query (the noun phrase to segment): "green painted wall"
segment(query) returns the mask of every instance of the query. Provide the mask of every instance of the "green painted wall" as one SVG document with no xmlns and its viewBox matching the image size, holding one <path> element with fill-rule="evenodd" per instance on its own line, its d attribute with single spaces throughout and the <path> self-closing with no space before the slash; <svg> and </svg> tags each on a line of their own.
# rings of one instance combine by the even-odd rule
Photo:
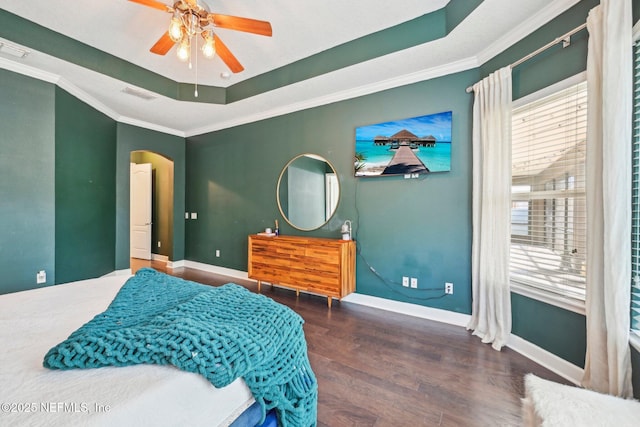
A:
<svg viewBox="0 0 640 427">
<path fill-rule="evenodd" d="M 232 102 L 282 87 L 385 55 L 444 37 L 459 24 L 461 20 L 480 4 L 482 0 L 454 0 L 443 8 L 402 23 L 331 48 L 282 67 L 244 81 L 230 87 L 227 94 L 228 101 Z"/>
<path fill-rule="evenodd" d="M 473 97 L 463 89 L 489 73 L 520 58 L 583 22 L 589 9 L 599 3 L 595 0 L 583 0 L 571 9 L 477 69 L 200 136 L 185 139 L 124 124 L 115 124 L 52 85 L 0 69 L 0 200 L 0 267 L 3 272 L 0 293 L 35 288 L 35 273 L 41 269 L 47 270 L 47 284 L 59 283 L 71 275 L 67 259 L 75 254 L 74 237 L 66 237 L 68 219 L 72 220 L 96 200 L 109 210 L 107 183 L 95 200 L 80 168 L 71 173 L 65 169 L 74 159 L 97 167 L 95 179 L 105 180 L 114 164 L 97 158 L 112 155 L 107 136 L 115 125 L 115 240 L 113 254 L 116 269 L 129 268 L 129 162 L 131 150 L 151 150 L 175 161 L 173 222 L 174 242 L 170 260 L 188 259 L 246 271 L 247 235 L 273 225 L 278 218 L 282 233 L 337 237 L 343 220 L 352 219 L 358 245 L 357 292 L 465 313 L 470 313 L 470 270 L 471 106 Z M 355 126 L 448 110 L 453 110 L 452 171 L 416 180 L 398 178 L 356 179 L 352 176 L 353 139 Z M 280 172 L 289 159 L 305 151 L 324 155 L 337 169 L 342 193 L 338 211 L 327 226 L 309 233 L 297 232 L 282 220 L 276 205 L 275 187 Z M 584 361 L 585 332 L 584 317 L 519 295 L 513 295 L 513 333 L 581 367 Z M 584 70 L 586 59 L 586 31 L 574 36 L 570 49 L 553 48 L 514 70 L 514 98 L 518 98 Z M 82 123 L 77 124 L 80 135 L 67 128 L 74 112 L 99 127 L 97 146 L 81 153 L 71 151 L 73 138 L 80 140 L 89 133 Z M 419 288 L 440 287 L 444 281 L 454 281 L 455 295 L 439 299 L 440 291 L 411 291 L 389 284 L 374 275 L 367 263 L 383 277 L 395 282 L 405 275 L 419 278 Z M 97 275 L 109 264 L 95 261 L 93 275 Z M 198 213 L 198 220 L 183 220 L 186 210 Z M 638 351 L 631 350 L 634 367 L 640 365 Z M 82 194 L 72 195 L 69 190 L 79 183 Z M 94 246 L 106 254 L 110 243 Z M 640 378 L 634 375 L 635 389 L 640 390 Z M 639 17 L 638 2 L 634 2 L 634 17 Z M 221 258 L 215 258 L 215 249 L 221 249 Z M 90 233 L 88 238 L 98 240 L 99 235 Z M 101 218 L 108 227 L 111 221 Z"/>
<path fill-rule="evenodd" d="M 96 277 L 113 271 L 115 263 L 115 182 L 116 122 L 61 89 L 56 87 L 55 118 L 55 231 L 56 235 L 55 248 L 56 284 Z"/>
<path fill-rule="evenodd" d="M 67 61 L 169 97 L 182 101 L 224 104 L 236 101 L 291 84 L 357 63 L 444 37 L 478 6 L 483 0 L 452 0 L 443 8 L 397 25 L 312 55 L 278 69 L 244 81 L 227 89 L 219 87 L 200 85 L 198 98 L 194 96 L 193 84 L 178 83 L 56 32 L 0 9 L 0 36 Z"/>
<path fill-rule="evenodd" d="M 54 121 L 55 87 L 51 84 L 0 69 L 0 262 L 0 294 L 43 286 L 36 284 L 36 274 L 40 269 L 47 272 L 47 285 L 55 283 L 55 211 L 54 162 L 55 150 Z"/>
<path fill-rule="evenodd" d="M 188 222 L 186 230 L 186 259 L 246 270 L 246 235 L 270 227 L 279 215 L 275 200 L 275 187 L 280 170 L 290 158 L 305 152 L 319 153 L 336 166 L 342 190 L 338 212 L 329 224 L 308 234 L 338 237 L 340 224 L 346 219 L 353 220 L 359 255 L 357 261 L 357 292 L 465 313 L 470 313 L 471 108 L 473 97 L 464 93 L 464 89 L 486 75 L 521 58 L 559 36 L 585 22 L 588 11 L 599 3 L 595 0 L 585 0 L 477 69 L 325 106 L 187 139 L 187 207 L 199 213 L 198 220 Z M 447 110 L 453 110 L 452 172 L 428 175 L 424 180 L 405 180 L 401 178 L 353 179 L 352 166 L 354 130 L 357 126 Z M 581 367 L 584 362 L 586 329 L 584 316 L 513 294 L 513 333 Z M 586 67 L 587 33 L 583 31 L 572 37 L 572 45 L 566 49 L 554 48 L 514 69 L 514 98 L 518 98 L 584 71 Z M 446 280 L 454 282 L 455 296 L 440 298 L 441 291 L 411 291 L 387 282 L 399 282 L 402 276 L 418 277 L 420 288 L 441 287 Z M 280 220 L 283 234 L 304 234 L 293 229 Z M 215 249 L 223 250 L 220 258 L 213 257 Z M 372 270 L 387 279 L 382 281 Z M 540 313 L 547 317 L 542 323 Z"/>
<path fill-rule="evenodd" d="M 632 382 L 635 399 L 640 399 L 640 352 L 630 345 L 631 349 L 632 376 Z"/>
<path fill-rule="evenodd" d="M 163 156 L 147 151 L 138 151 L 131 153 L 131 161 L 138 164 L 149 163 L 152 165 L 152 237 L 151 245 L 152 253 L 162 255 L 169 257 L 172 253 L 173 243 L 173 231 L 174 213 L 173 209 L 174 189 L 173 185 L 174 179 L 173 162 Z"/>
<path fill-rule="evenodd" d="M 514 100 L 544 88 L 554 83 L 575 75 L 586 70 L 586 65 L 588 34 L 586 28 L 571 37 L 571 46 L 562 49 L 562 44 L 556 45 L 513 69 L 512 73 L 513 83 L 513 96 Z M 599 4 L 599 0 L 583 0 L 567 11 L 482 65 L 481 70 L 482 77 L 514 62 L 552 41 L 571 30 L 585 23 L 589 10 Z"/>
<path fill-rule="evenodd" d="M 514 334 L 542 348 L 547 350 L 579 367 L 584 367 L 586 347 L 586 320 L 585 316 L 514 293 L 512 293 L 512 330 Z"/>
<path fill-rule="evenodd" d="M 360 255 L 357 261 L 357 291 L 361 293 L 437 307 L 464 313 L 470 312 L 470 273 L 471 97 L 464 89 L 478 79 L 478 71 L 469 71 L 238 127 L 189 138 L 187 144 L 187 210 L 198 213 L 198 220 L 188 220 L 186 230 L 186 259 L 247 271 L 247 235 L 272 226 L 278 217 L 282 234 L 307 234 L 294 229 L 281 218 L 276 202 L 276 184 L 281 171 L 290 159 L 308 151 L 323 156 L 336 168 L 341 187 L 341 196 L 337 211 L 329 224 L 307 235 L 340 237 L 340 227 L 345 219 L 352 219 Z M 444 111 L 453 110 L 452 172 L 428 175 L 425 179 L 405 180 L 401 177 L 355 178 L 353 172 L 355 128 L 362 125 Z M 458 285 L 454 296 L 428 300 L 443 295 L 442 290 L 410 290 L 382 281 L 369 270 L 366 261 L 389 281 L 400 282 L 403 275 L 419 278 L 419 288 L 443 287 L 446 280 Z M 221 249 L 221 258 L 215 258 L 215 249 Z"/>
<path fill-rule="evenodd" d="M 173 247 L 172 253 L 168 254 L 170 261 L 184 260 L 185 222 L 184 218 L 185 206 L 185 142 L 184 138 L 146 129 L 139 128 L 128 124 L 117 123 L 116 189 L 116 270 L 128 269 L 130 265 L 129 234 L 129 213 L 130 199 L 129 180 L 131 152 L 141 150 L 154 152 L 174 162 L 173 227 Z"/>
</svg>

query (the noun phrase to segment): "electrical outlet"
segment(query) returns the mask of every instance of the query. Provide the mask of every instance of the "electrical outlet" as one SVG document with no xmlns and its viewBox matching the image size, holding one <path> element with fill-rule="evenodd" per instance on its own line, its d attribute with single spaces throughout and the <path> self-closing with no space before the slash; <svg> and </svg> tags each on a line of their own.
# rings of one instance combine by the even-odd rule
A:
<svg viewBox="0 0 640 427">
<path fill-rule="evenodd" d="M 445 294 L 453 294 L 453 283 L 449 282 L 446 282 L 445 285 Z"/>
<path fill-rule="evenodd" d="M 158 243 L 157 247 L 160 248 L 161 246 L 161 241 L 158 241 Z"/>
<path fill-rule="evenodd" d="M 36 282 L 38 284 L 42 284 L 46 283 L 46 274 L 45 270 L 42 270 L 37 273 Z"/>
<path fill-rule="evenodd" d="M 185 212 L 185 219 L 189 219 L 189 213 L 187 212 Z"/>
<path fill-rule="evenodd" d="M 402 285 L 405 287 L 409 287 L 409 277 L 405 276 L 403 276 L 402 281 Z"/>
<path fill-rule="evenodd" d="M 215 252 L 215 256 L 218 257 L 220 257 L 220 251 L 218 248 Z"/>
<path fill-rule="evenodd" d="M 410 281 L 410 287 L 413 288 L 417 288 L 418 286 L 418 279 L 416 278 L 411 278 Z"/>
</svg>

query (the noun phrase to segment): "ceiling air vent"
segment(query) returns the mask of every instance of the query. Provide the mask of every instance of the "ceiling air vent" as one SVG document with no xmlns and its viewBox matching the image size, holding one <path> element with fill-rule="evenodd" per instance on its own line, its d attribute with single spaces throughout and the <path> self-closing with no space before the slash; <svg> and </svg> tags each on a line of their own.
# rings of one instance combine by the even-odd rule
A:
<svg viewBox="0 0 640 427">
<path fill-rule="evenodd" d="M 149 101 L 157 98 L 157 96 L 149 92 L 144 91 L 130 87 L 126 86 L 121 92 L 143 99 Z"/>
<path fill-rule="evenodd" d="M 19 58 L 25 58 L 30 52 L 18 46 L 7 43 L 3 41 L 0 41 L 0 53 L 8 55 Z"/>
</svg>

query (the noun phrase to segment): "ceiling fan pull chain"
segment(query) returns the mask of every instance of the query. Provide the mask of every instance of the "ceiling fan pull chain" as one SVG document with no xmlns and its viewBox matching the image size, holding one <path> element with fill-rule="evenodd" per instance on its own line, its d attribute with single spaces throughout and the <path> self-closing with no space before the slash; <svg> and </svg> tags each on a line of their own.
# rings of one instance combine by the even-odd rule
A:
<svg viewBox="0 0 640 427">
<path fill-rule="evenodd" d="M 195 59 L 196 63 L 195 76 L 195 84 L 194 97 L 197 98 L 198 96 L 198 54 L 197 56 L 198 48 L 198 37 L 195 37 L 195 50 L 196 54 Z"/>
</svg>

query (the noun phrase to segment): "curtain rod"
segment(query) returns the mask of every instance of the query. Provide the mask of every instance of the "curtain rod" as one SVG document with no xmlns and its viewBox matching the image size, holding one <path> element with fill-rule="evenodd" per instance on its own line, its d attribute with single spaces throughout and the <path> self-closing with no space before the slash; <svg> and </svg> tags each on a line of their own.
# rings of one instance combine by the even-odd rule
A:
<svg viewBox="0 0 640 427">
<path fill-rule="evenodd" d="M 555 39 L 551 42 L 543 46 L 535 51 L 509 65 L 511 69 L 525 62 L 546 50 L 551 47 L 563 41 L 563 48 L 570 46 L 570 37 L 576 33 L 586 28 L 587 23 L 583 23 L 583 24 L 577 27 L 563 35 Z M 473 91 L 473 86 L 466 87 L 466 92 L 469 93 Z"/>
</svg>

